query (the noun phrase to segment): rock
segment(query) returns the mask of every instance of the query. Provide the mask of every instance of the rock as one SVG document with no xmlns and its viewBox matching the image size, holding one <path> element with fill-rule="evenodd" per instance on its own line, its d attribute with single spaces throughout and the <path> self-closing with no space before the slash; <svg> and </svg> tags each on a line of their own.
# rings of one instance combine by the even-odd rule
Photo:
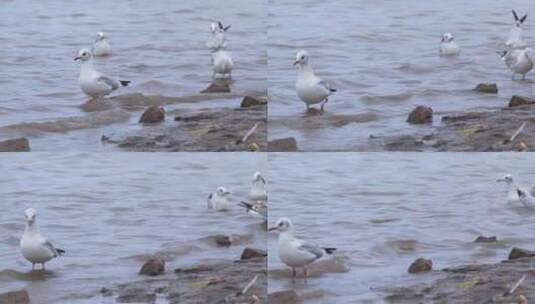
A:
<svg viewBox="0 0 535 304">
<path fill-rule="evenodd" d="M 281 291 L 270 293 L 268 296 L 268 303 L 273 304 L 278 304 L 301 303 L 301 302 L 298 295 L 297 294 L 294 290 L 283 290 L 285 291 Z"/>
<path fill-rule="evenodd" d="M 140 275 L 155 276 L 163 274 L 165 271 L 165 262 L 163 259 L 155 257 L 150 259 L 144 263 L 139 272 Z"/>
<path fill-rule="evenodd" d="M 476 243 L 493 243 L 497 242 L 497 238 L 496 236 L 488 237 L 483 236 L 479 236 L 473 241 Z"/>
<path fill-rule="evenodd" d="M 218 246 L 227 247 L 231 246 L 232 242 L 231 238 L 230 236 L 222 235 L 216 235 L 215 237 L 215 241 Z"/>
<path fill-rule="evenodd" d="M 243 250 L 240 260 L 245 260 L 253 258 L 264 257 L 268 256 L 267 255 L 267 252 L 263 250 L 259 249 L 251 248 L 248 247 Z"/>
<path fill-rule="evenodd" d="M 508 106 L 509 107 L 514 107 L 518 106 L 531 104 L 535 104 L 535 99 L 521 96 L 517 95 L 513 95 L 510 100 Z"/>
<path fill-rule="evenodd" d="M 520 258 L 531 257 L 535 256 L 535 251 L 528 250 L 514 247 L 516 248 L 514 248 L 512 249 L 508 257 L 509 260 L 519 259 Z"/>
<path fill-rule="evenodd" d="M 496 84 L 483 83 L 479 83 L 474 89 L 474 91 L 482 93 L 489 93 L 494 94 L 498 93 L 498 88 Z"/>
<path fill-rule="evenodd" d="M 156 299 L 156 295 L 147 291 L 143 288 L 127 288 L 120 293 L 116 300 L 119 303 L 154 303 Z"/>
<path fill-rule="evenodd" d="M 265 105 L 267 104 L 267 100 L 263 99 L 257 99 L 253 97 L 249 96 L 245 96 L 242 101 L 240 107 L 243 108 L 251 107 L 252 106 Z"/>
<path fill-rule="evenodd" d="M 433 111 L 430 107 L 422 106 L 417 106 L 409 115 L 407 122 L 408 122 L 412 124 L 418 124 L 431 123 L 433 120 Z"/>
<path fill-rule="evenodd" d="M 280 139 L 269 141 L 268 144 L 268 151 L 271 152 L 296 152 L 298 149 L 297 145 L 297 141 L 293 137 L 289 137 L 287 138 Z"/>
<path fill-rule="evenodd" d="M 30 147 L 29 142 L 27 138 L 15 138 L 17 139 L 12 139 L 0 142 L 0 152 L 28 152 L 30 151 Z"/>
<path fill-rule="evenodd" d="M 223 84 L 225 83 L 219 84 L 215 83 L 211 83 L 207 88 L 201 91 L 201 93 L 227 93 L 231 92 L 230 87 L 228 84 Z"/>
<path fill-rule="evenodd" d="M 1 294 L 0 295 L 0 303 L 3 304 L 29 304 L 30 300 L 28 292 L 25 290 L 21 290 L 17 291 L 13 291 Z"/>
<path fill-rule="evenodd" d="M 150 106 L 142 115 L 139 120 L 139 123 L 157 123 L 161 122 L 165 120 L 165 110 L 163 107 L 159 106 Z"/>
<path fill-rule="evenodd" d="M 418 273 L 427 272 L 432 270 L 432 261 L 427 259 L 421 258 L 419 258 L 413 262 L 410 266 L 408 270 L 409 273 L 413 274 Z"/>
</svg>

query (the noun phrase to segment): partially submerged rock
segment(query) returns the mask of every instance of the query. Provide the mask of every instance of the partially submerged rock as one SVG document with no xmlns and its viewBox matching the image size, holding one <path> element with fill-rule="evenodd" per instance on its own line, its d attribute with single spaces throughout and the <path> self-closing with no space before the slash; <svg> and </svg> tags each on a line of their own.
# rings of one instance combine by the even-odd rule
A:
<svg viewBox="0 0 535 304">
<path fill-rule="evenodd" d="M 156 294 L 144 288 L 127 288 L 122 290 L 119 295 L 116 299 L 117 303 L 154 303 L 156 299 Z"/>
<path fill-rule="evenodd" d="M 496 94 L 498 93 L 498 88 L 496 84 L 494 83 L 479 83 L 474 89 L 474 91 L 481 93 L 485 93 Z"/>
<path fill-rule="evenodd" d="M 420 124 L 431 123 L 433 120 L 433 112 L 432 108 L 424 106 L 417 106 L 409 115 L 407 121 L 408 123 L 415 124 Z"/>
<path fill-rule="evenodd" d="M 155 276 L 163 274 L 165 271 L 165 262 L 162 258 L 154 257 L 145 262 L 139 272 L 140 275 Z"/>
<path fill-rule="evenodd" d="M 28 152 L 30 151 L 30 147 L 29 142 L 27 138 L 18 138 L 14 139 L 11 139 L 3 141 L 0 142 L 0 152 Z"/>
<path fill-rule="evenodd" d="M 431 271 L 433 263 L 430 259 L 418 258 L 412 263 L 408 269 L 408 273 L 414 274 L 419 273 Z"/>
<path fill-rule="evenodd" d="M 228 83 L 211 83 L 207 88 L 201 91 L 201 93 L 227 93 L 232 92 Z"/>
<path fill-rule="evenodd" d="M 268 151 L 271 152 L 295 152 L 298 150 L 297 143 L 296 139 L 292 137 L 287 137 L 289 138 L 285 138 L 273 140 L 268 142 Z"/>
<path fill-rule="evenodd" d="M 274 292 L 269 294 L 268 297 L 268 303 L 273 304 L 284 304 L 295 303 L 297 304 L 302 302 L 299 298 L 298 294 L 293 290 L 284 290 L 282 291 Z"/>
<path fill-rule="evenodd" d="M 350 271 L 350 268 L 347 262 L 348 258 L 343 256 L 333 256 L 333 257 L 322 259 L 307 266 L 307 277 L 319 277 L 325 274 L 330 273 L 345 273 Z M 269 271 L 270 277 L 277 278 L 292 278 L 292 272 L 290 268 L 284 268 L 282 269 L 274 269 Z M 304 274 L 302 270 L 299 270 L 296 275 L 298 278 L 302 278 Z"/>
<path fill-rule="evenodd" d="M 535 99 L 527 97 L 525 97 L 517 95 L 513 95 L 510 100 L 508 106 L 509 107 L 515 107 L 523 105 L 526 105 L 535 104 Z"/>
<path fill-rule="evenodd" d="M 161 122 L 165 120 L 165 110 L 163 107 L 159 106 L 149 106 L 151 107 L 147 108 L 140 118 L 138 123 L 157 123 Z"/>
<path fill-rule="evenodd" d="M 247 248 L 244 249 L 240 258 L 241 260 L 245 260 L 254 258 L 267 257 L 267 253 L 265 250 L 247 247 Z"/>
<path fill-rule="evenodd" d="M 516 248 L 516 247 L 512 249 L 508 257 L 509 260 L 511 260 L 528 257 L 534 257 L 535 255 L 535 251 L 518 248 Z"/>
<path fill-rule="evenodd" d="M 241 108 L 246 108 L 254 106 L 265 105 L 267 105 L 267 99 L 263 98 L 257 98 L 250 96 L 245 96 L 242 101 L 240 105 Z"/>
<path fill-rule="evenodd" d="M 497 237 L 495 236 L 488 237 L 484 236 L 479 236 L 473 241 L 476 243 L 493 243 L 497 242 Z"/>
<path fill-rule="evenodd" d="M 28 292 L 25 290 L 18 290 L 0 294 L 0 303 L 3 304 L 29 304 L 30 302 L 30 298 Z"/>
</svg>

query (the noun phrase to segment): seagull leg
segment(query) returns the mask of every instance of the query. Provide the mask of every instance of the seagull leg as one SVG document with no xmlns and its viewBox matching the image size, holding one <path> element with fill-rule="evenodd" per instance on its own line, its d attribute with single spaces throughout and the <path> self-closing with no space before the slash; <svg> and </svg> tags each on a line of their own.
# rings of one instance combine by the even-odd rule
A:
<svg viewBox="0 0 535 304">
<path fill-rule="evenodd" d="M 523 74 L 522 80 L 525 80 L 526 74 Z"/>
<path fill-rule="evenodd" d="M 325 100 L 322 104 L 320 109 L 323 114 L 324 111 L 324 107 L 327 102 L 328 102 L 328 98 L 325 98 Z"/>
<path fill-rule="evenodd" d="M 292 267 L 292 281 L 295 281 L 296 273 L 296 271 L 294 267 Z"/>
<path fill-rule="evenodd" d="M 304 268 L 304 278 L 305 284 L 307 281 L 307 270 L 305 266 Z"/>
<path fill-rule="evenodd" d="M 36 270 L 35 269 L 35 263 L 32 263 L 32 271 Z"/>
</svg>

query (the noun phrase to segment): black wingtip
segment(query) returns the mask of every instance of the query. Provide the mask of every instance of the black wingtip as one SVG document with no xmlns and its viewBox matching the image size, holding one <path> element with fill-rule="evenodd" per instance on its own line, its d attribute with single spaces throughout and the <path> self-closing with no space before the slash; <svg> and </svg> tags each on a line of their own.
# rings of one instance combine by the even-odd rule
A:
<svg viewBox="0 0 535 304">
<path fill-rule="evenodd" d="M 329 88 L 330 92 L 335 92 L 338 90 L 336 89 L 331 88 L 330 90 Z"/>
<path fill-rule="evenodd" d="M 528 15 L 527 14 L 523 16 L 520 20 L 521 25 L 523 22 L 524 24 L 524 22 L 526 19 Z"/>
<path fill-rule="evenodd" d="M 335 252 L 337 249 L 338 248 L 323 248 L 327 254 L 331 254 Z"/>
<path fill-rule="evenodd" d="M 517 193 L 519 197 L 524 197 L 524 195 L 523 191 L 522 191 L 519 189 L 517 189 Z"/>
<path fill-rule="evenodd" d="M 66 252 L 66 251 L 62 249 L 56 248 L 56 250 L 60 256 L 64 255 Z"/>
<path fill-rule="evenodd" d="M 218 24 L 219 28 L 223 30 L 224 28 L 223 23 L 222 25 L 221 21 L 218 21 Z"/>
<path fill-rule="evenodd" d="M 132 82 L 130 81 L 120 80 L 121 85 L 123 86 L 127 86 Z"/>
<path fill-rule="evenodd" d="M 223 31 L 226 31 L 231 28 L 231 25 L 229 25 L 225 27 L 224 26 Z"/>
<path fill-rule="evenodd" d="M 252 209 L 253 205 L 249 203 L 242 201 L 238 204 L 238 205 L 245 208 L 249 210 Z"/>
<path fill-rule="evenodd" d="M 519 21 L 518 15 L 517 14 L 515 10 L 513 8 L 512 13 L 514 17 L 515 21 Z"/>
</svg>

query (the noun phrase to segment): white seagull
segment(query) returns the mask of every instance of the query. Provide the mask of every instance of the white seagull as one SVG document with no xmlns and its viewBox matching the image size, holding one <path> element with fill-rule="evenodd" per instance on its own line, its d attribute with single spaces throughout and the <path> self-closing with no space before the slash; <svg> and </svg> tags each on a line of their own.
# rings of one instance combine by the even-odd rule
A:
<svg viewBox="0 0 535 304">
<path fill-rule="evenodd" d="M 241 201 L 239 205 L 241 207 L 245 208 L 247 213 L 248 213 L 256 217 L 261 218 L 265 221 L 267 221 L 268 211 L 268 209 L 265 201 L 258 201 L 254 203 L 250 203 L 242 201 Z"/>
<path fill-rule="evenodd" d="M 328 97 L 337 90 L 333 88 L 328 83 L 322 80 L 314 74 L 314 72 L 309 62 L 309 57 L 307 51 L 301 50 L 296 54 L 296 58 L 294 65 L 298 66 L 297 80 L 295 85 L 298 97 L 305 103 L 308 112 L 310 105 L 321 103 L 321 110 L 323 113 L 324 106 L 328 101 Z"/>
<path fill-rule="evenodd" d="M 509 48 L 515 49 L 520 48 L 525 48 L 527 45 L 523 38 L 523 32 L 522 25 L 526 19 L 527 18 L 527 14 L 525 15 L 521 18 L 519 18 L 515 10 L 512 10 L 512 13 L 515 20 L 515 22 L 514 26 L 510 31 L 508 38 L 506 42 L 506 46 Z"/>
<path fill-rule="evenodd" d="M 513 72 L 512 77 L 513 81 L 515 78 L 515 74 L 521 74 L 523 81 L 527 73 L 533 69 L 535 60 L 535 52 L 530 48 L 526 48 L 524 49 L 514 49 L 506 50 L 500 53 L 499 54 L 509 69 Z"/>
<path fill-rule="evenodd" d="M 294 234 L 292 222 L 287 218 L 281 218 L 276 222 L 276 226 L 269 228 L 269 231 L 279 231 L 278 244 L 278 251 L 280 260 L 288 266 L 292 268 L 292 278 L 296 277 L 296 268 L 304 267 L 304 277 L 306 281 L 307 271 L 306 266 L 321 258 L 325 253 L 330 254 L 334 252 L 337 248 L 322 248 L 310 243 L 295 237 Z"/>
<path fill-rule="evenodd" d="M 221 48 L 225 48 L 226 46 L 226 39 L 225 32 L 232 26 L 230 25 L 229 25 L 225 27 L 222 23 L 218 21 L 217 23 L 212 23 L 211 26 L 211 34 L 206 43 L 206 46 L 210 49 L 215 51 Z"/>
<path fill-rule="evenodd" d="M 231 74 L 234 64 L 230 53 L 222 49 L 220 49 L 212 53 L 213 73 L 213 78 L 217 79 L 222 78 L 231 79 Z"/>
<path fill-rule="evenodd" d="M 439 51 L 440 55 L 445 56 L 454 56 L 459 54 L 460 52 L 460 48 L 456 42 L 455 43 L 454 38 L 452 34 L 448 32 L 447 32 L 442 35 L 441 43 L 440 44 Z"/>
<path fill-rule="evenodd" d="M 94 44 L 92 48 L 92 52 L 93 56 L 108 56 L 112 54 L 111 48 L 107 35 L 106 35 L 102 32 L 97 32 L 96 37 Z"/>
<path fill-rule="evenodd" d="M 214 193 L 212 193 L 208 196 L 208 200 L 207 203 L 208 209 L 213 209 L 217 211 L 226 211 L 230 208 L 230 203 L 228 198 L 232 192 L 228 191 L 225 187 L 218 187 Z"/>
<path fill-rule="evenodd" d="M 95 99 L 97 99 L 107 95 L 116 90 L 121 86 L 126 86 L 131 82 L 129 81 L 119 80 L 105 75 L 95 70 L 92 59 L 92 55 L 90 51 L 86 49 L 81 49 L 73 60 L 82 62 L 79 77 L 79 83 L 82 90 L 85 94 Z"/>
<path fill-rule="evenodd" d="M 266 181 L 260 172 L 255 172 L 253 177 L 251 189 L 249 195 L 249 196 L 252 201 L 267 201 Z"/>
<path fill-rule="evenodd" d="M 517 188 L 516 192 L 517 192 L 519 199 L 520 202 L 526 207 L 530 208 L 534 208 L 535 206 L 535 198 L 529 191 L 525 190 L 526 189 Z"/>
<path fill-rule="evenodd" d="M 36 211 L 32 208 L 25 210 L 26 224 L 25 230 L 20 241 L 20 248 L 23 256 L 32 263 L 32 270 L 35 270 L 35 264 L 41 264 L 41 269 L 45 271 L 45 263 L 52 259 L 64 254 L 64 250 L 55 247 L 46 239 L 41 235 L 36 223 Z"/>
</svg>

